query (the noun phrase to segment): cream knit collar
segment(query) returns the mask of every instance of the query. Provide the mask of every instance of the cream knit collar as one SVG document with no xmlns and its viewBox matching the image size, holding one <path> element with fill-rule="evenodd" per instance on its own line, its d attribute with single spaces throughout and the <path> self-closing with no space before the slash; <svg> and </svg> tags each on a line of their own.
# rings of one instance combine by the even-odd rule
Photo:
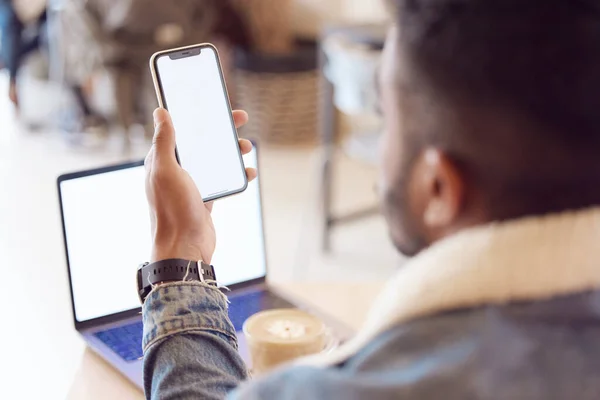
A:
<svg viewBox="0 0 600 400">
<path fill-rule="evenodd" d="M 591 208 L 585 210 L 538 217 L 531 217 L 503 223 L 497 223 L 464 231 L 437 243 L 411 260 L 393 276 L 376 300 L 363 327 L 353 339 L 332 353 L 302 360 L 303 364 L 326 366 L 343 362 L 362 348 L 377 335 L 394 326 L 421 317 L 454 309 L 491 304 L 503 304 L 514 301 L 533 301 L 600 288 L 600 208 Z"/>
</svg>

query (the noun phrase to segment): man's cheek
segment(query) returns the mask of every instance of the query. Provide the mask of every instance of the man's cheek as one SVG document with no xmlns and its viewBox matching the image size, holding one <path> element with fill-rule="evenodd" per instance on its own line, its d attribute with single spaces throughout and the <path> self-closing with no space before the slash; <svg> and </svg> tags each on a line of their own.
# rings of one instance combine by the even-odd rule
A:
<svg viewBox="0 0 600 400">
<path fill-rule="evenodd" d="M 392 141 L 386 133 L 380 143 L 381 167 L 381 183 L 388 187 L 392 186 L 394 182 L 398 179 L 401 172 L 401 156 L 397 145 Z"/>
</svg>

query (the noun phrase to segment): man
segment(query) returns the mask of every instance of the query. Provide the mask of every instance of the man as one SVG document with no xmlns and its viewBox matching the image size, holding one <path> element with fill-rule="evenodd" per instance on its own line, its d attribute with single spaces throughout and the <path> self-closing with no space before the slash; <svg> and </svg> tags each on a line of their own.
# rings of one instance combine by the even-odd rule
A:
<svg viewBox="0 0 600 400">
<path fill-rule="evenodd" d="M 600 114 L 600 2 L 589 0 L 399 0 L 395 27 L 389 33 L 381 71 L 382 107 L 387 128 L 383 139 L 382 198 L 393 241 L 402 252 L 416 256 L 389 281 L 357 337 L 329 356 L 315 358 L 238 387 L 248 376 L 236 351 L 234 333 L 225 313 L 226 303 L 217 290 L 198 284 L 174 282 L 156 287 L 144 304 L 146 397 L 153 398 L 314 399 L 599 399 L 600 395 Z M 174 133 L 165 110 L 158 110 L 156 141 L 148 162 L 148 195 L 154 214 L 154 259 L 175 258 L 210 260 L 215 240 L 209 214 L 191 180 L 177 165 L 173 155 Z"/>
</svg>

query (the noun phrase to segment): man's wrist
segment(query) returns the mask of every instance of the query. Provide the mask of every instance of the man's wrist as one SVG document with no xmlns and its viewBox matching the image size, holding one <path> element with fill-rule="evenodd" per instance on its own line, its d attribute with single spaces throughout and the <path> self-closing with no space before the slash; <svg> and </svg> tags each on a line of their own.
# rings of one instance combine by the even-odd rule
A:
<svg viewBox="0 0 600 400">
<path fill-rule="evenodd" d="M 152 251 L 150 263 L 154 263 L 159 261 L 173 259 L 180 259 L 197 262 L 198 261 L 204 261 L 201 252 L 193 246 L 185 245 L 160 245 L 156 244 L 152 247 Z M 176 282 L 176 280 L 164 280 L 166 281 L 157 282 L 156 285 L 161 285 L 169 283 Z"/>
<path fill-rule="evenodd" d="M 164 284 L 176 282 L 199 281 L 216 287 L 216 276 L 213 266 L 200 261 L 195 261 L 178 258 L 179 259 L 166 259 L 150 263 L 145 263 L 138 268 L 136 276 L 139 297 L 142 304 L 155 286 L 160 286 Z"/>
<path fill-rule="evenodd" d="M 151 260 L 149 261 L 152 263 L 163 260 L 170 259 L 182 259 L 192 261 L 204 261 L 203 257 L 201 253 L 195 246 L 183 245 L 161 245 L 155 244 L 152 248 Z"/>
</svg>

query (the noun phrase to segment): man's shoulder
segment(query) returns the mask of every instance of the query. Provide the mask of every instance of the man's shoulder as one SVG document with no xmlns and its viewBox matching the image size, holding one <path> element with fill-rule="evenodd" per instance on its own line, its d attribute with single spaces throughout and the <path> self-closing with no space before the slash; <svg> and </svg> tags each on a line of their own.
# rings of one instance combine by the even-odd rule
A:
<svg viewBox="0 0 600 400">
<path fill-rule="evenodd" d="M 350 359 L 334 368 L 296 367 L 282 370 L 261 380 L 244 386 L 232 397 L 236 399 L 272 398 L 287 399 L 311 398 L 316 399 L 440 399 L 567 399 L 594 400 L 600 398 L 600 381 L 596 378 L 600 367 L 600 293 L 590 292 L 545 301 L 516 303 L 458 310 L 426 317 L 396 326 L 381 334 Z"/>
<path fill-rule="evenodd" d="M 594 377 L 600 368 L 600 292 L 589 292 L 542 301 L 517 303 L 458 310 L 423 318 L 394 327 L 382 334 L 341 367 L 351 374 L 396 374 L 398 382 L 410 380 L 413 388 L 427 391 L 432 387 L 442 390 L 460 391 L 465 398 L 567 398 L 574 393 L 580 393 L 579 398 L 600 398 L 600 384 Z M 562 392 L 566 397 L 553 397 Z"/>
</svg>

